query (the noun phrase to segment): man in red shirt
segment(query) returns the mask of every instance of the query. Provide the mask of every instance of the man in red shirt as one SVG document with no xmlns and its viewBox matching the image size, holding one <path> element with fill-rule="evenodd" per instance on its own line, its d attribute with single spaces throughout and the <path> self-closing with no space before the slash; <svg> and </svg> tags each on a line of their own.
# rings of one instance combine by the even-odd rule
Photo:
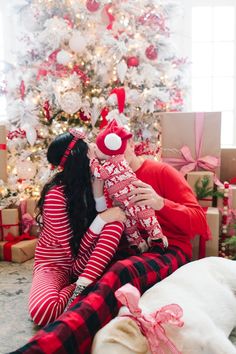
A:
<svg viewBox="0 0 236 354">
<path fill-rule="evenodd" d="M 168 239 L 169 245 L 166 250 L 159 243 L 148 253 L 130 255 L 130 251 L 121 245 L 117 257 L 117 261 L 113 263 L 102 277 L 95 284 L 88 286 L 84 292 L 79 295 L 73 306 L 53 323 L 48 325 L 38 332 L 27 345 L 11 353 L 23 353 L 28 354 L 35 353 L 62 354 L 69 353 L 89 354 L 93 338 L 99 329 L 117 315 L 119 308 L 114 292 L 124 284 L 130 283 L 137 287 L 141 294 L 153 285 L 167 276 L 184 264 L 191 260 L 192 254 L 191 240 L 197 233 L 208 239 L 210 235 L 204 212 L 198 203 L 191 189 L 181 174 L 169 165 L 152 160 L 145 160 L 141 157 L 134 154 L 132 140 L 126 149 L 125 156 L 131 167 L 142 182 L 137 182 L 137 189 L 132 193 L 134 202 L 140 205 L 145 204 L 156 210 L 156 215 L 164 233 Z"/>
</svg>

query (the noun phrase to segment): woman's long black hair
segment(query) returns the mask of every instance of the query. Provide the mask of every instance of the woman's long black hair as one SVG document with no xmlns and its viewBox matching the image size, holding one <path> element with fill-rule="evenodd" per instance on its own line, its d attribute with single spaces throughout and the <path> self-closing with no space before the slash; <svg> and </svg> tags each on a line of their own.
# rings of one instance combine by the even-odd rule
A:
<svg viewBox="0 0 236 354">
<path fill-rule="evenodd" d="M 73 256 L 76 256 L 78 251 L 81 239 L 96 215 L 95 203 L 92 190 L 91 176 L 89 164 L 89 159 L 87 156 L 88 150 L 88 146 L 86 142 L 80 139 L 79 139 L 71 151 L 65 163 L 63 171 L 57 173 L 44 187 L 41 193 L 41 196 L 37 205 L 38 209 L 38 214 L 36 218 L 38 222 L 43 213 L 43 207 L 46 194 L 53 186 L 60 185 L 64 186 L 64 191 L 67 202 L 67 209 L 69 221 L 73 234 L 72 238 L 70 240 L 70 244 Z M 73 137 L 70 133 L 63 133 L 55 138 L 48 148 L 47 155 L 48 162 L 55 166 L 59 166 L 61 159 Z"/>
</svg>

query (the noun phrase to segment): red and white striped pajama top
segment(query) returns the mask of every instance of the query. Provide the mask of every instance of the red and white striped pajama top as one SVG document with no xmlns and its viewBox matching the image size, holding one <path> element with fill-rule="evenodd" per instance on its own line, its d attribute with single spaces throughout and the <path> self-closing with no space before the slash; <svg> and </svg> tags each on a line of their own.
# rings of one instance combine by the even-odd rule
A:
<svg viewBox="0 0 236 354">
<path fill-rule="evenodd" d="M 102 274 L 105 268 L 112 258 L 118 246 L 123 229 L 122 223 L 116 222 L 104 225 L 103 221 L 98 215 L 94 220 L 82 239 L 77 257 L 73 258 L 70 246 L 69 241 L 72 236 L 72 231 L 69 222 L 67 211 L 67 203 L 62 186 L 55 186 L 49 190 L 45 198 L 43 209 L 43 226 L 36 249 L 33 279 L 30 295 L 29 304 L 29 311 L 34 322 L 39 325 L 44 325 L 56 319 L 63 311 L 76 286 L 71 282 L 81 276 L 93 281 L 99 278 Z"/>
</svg>

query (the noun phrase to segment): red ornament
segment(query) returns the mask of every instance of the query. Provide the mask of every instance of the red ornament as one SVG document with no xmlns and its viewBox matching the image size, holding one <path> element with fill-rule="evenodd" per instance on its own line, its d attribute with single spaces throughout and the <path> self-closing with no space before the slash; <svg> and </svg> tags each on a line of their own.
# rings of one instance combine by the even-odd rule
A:
<svg viewBox="0 0 236 354">
<path fill-rule="evenodd" d="M 139 58 L 135 56 L 132 56 L 127 58 L 127 63 L 128 67 L 137 67 L 139 64 Z"/>
<path fill-rule="evenodd" d="M 157 59 L 158 55 L 158 53 L 156 47 L 153 45 L 149 45 L 151 46 L 147 47 L 145 53 L 147 58 L 151 60 L 153 60 Z"/>
<path fill-rule="evenodd" d="M 108 107 L 104 107 L 100 113 L 100 114 L 102 118 L 101 122 L 99 126 L 99 128 L 100 130 L 104 128 L 108 123 L 107 118 L 106 120 L 106 116 L 107 116 L 109 112 L 109 108 Z"/>
<path fill-rule="evenodd" d="M 43 109 L 44 115 L 49 122 L 51 120 L 51 116 L 50 109 L 51 108 L 50 105 L 49 101 L 47 101 L 49 100 L 45 101 L 43 105 Z"/>
<path fill-rule="evenodd" d="M 95 12 L 99 9 L 100 5 L 100 3 L 94 0 L 87 0 L 86 3 L 86 8 L 91 12 Z"/>
<path fill-rule="evenodd" d="M 79 117 L 82 121 L 87 122 L 90 120 L 90 117 L 86 116 L 88 115 L 85 115 L 84 111 L 80 110 L 79 115 Z"/>
</svg>

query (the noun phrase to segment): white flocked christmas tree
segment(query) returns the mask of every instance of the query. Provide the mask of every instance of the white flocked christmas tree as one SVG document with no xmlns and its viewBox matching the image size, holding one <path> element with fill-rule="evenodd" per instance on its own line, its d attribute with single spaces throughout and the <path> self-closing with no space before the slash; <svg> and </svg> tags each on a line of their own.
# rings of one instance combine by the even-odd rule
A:
<svg viewBox="0 0 236 354">
<path fill-rule="evenodd" d="M 50 141 L 57 135 L 67 130 L 69 126 L 78 126 L 86 130 L 91 139 L 102 126 L 113 117 L 133 132 L 136 139 L 145 143 L 153 139 L 157 142 L 159 134 L 157 113 L 161 111 L 182 111 L 186 88 L 185 70 L 188 64 L 186 59 L 179 57 L 176 53 L 172 27 L 179 11 L 179 4 L 173 1 L 147 0 L 99 0 L 27 0 L 25 1 L 11 1 L 11 12 L 13 8 L 18 18 L 17 36 L 18 44 L 15 54 L 17 64 L 8 63 L 5 75 L 8 123 L 8 183 L 1 182 L 0 189 L 3 203 L 8 204 L 12 198 L 24 198 L 28 196 L 38 196 L 42 185 L 49 179 L 51 172 L 45 157 L 45 152 Z"/>
</svg>

